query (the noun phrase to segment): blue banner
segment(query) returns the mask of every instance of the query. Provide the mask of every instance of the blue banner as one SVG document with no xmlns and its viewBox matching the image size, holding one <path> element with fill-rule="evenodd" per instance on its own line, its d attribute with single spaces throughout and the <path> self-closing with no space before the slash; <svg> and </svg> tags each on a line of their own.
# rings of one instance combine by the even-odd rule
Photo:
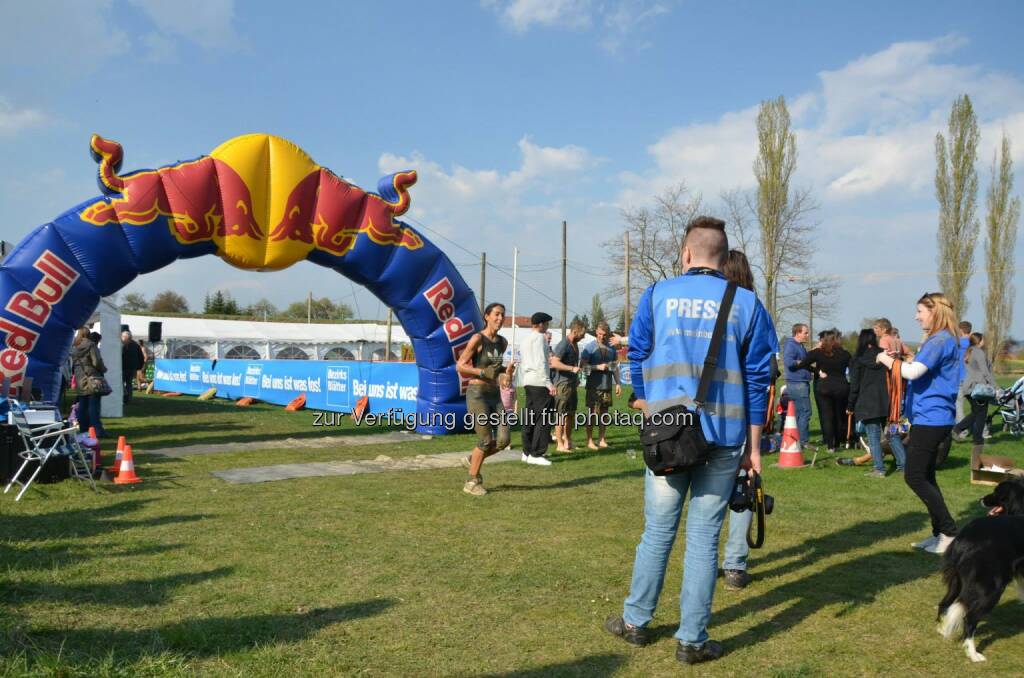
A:
<svg viewBox="0 0 1024 678">
<path fill-rule="evenodd" d="M 174 391 L 196 395 L 216 386 L 218 398 L 236 399 L 251 397 L 269 403 L 285 405 L 301 394 L 306 394 L 306 408 L 346 413 L 352 412 L 361 396 L 369 397 L 369 412 L 384 414 L 389 409 L 408 417 L 416 414 L 419 377 L 417 365 L 413 363 L 386 363 L 361 361 L 241 360 L 202 360 L 180 359 L 157 359 L 155 374 L 155 389 L 163 391 Z"/>
</svg>

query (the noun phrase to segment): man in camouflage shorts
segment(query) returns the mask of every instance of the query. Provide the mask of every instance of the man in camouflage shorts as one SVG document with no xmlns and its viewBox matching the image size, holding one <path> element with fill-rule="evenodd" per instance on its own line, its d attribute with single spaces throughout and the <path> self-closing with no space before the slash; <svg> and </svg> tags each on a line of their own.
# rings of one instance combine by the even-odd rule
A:
<svg viewBox="0 0 1024 678">
<path fill-rule="evenodd" d="M 558 451 L 565 452 L 573 450 L 572 434 L 575 424 L 575 415 L 577 408 L 577 390 L 579 382 L 580 358 L 578 343 L 585 335 L 586 328 L 582 321 L 574 319 L 565 335 L 552 351 L 551 366 L 555 371 L 554 385 L 556 389 L 555 400 L 556 414 L 555 437 Z"/>
</svg>

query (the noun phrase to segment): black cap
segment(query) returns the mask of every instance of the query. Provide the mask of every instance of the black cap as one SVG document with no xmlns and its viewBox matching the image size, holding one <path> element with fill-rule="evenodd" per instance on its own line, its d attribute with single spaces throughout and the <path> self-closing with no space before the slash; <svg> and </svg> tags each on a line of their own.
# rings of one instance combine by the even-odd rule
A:
<svg viewBox="0 0 1024 678">
<path fill-rule="evenodd" d="M 553 319 L 551 316 L 545 313 L 541 312 L 537 312 L 532 315 L 530 320 L 532 325 L 537 325 L 542 323 L 549 322 Z"/>
</svg>

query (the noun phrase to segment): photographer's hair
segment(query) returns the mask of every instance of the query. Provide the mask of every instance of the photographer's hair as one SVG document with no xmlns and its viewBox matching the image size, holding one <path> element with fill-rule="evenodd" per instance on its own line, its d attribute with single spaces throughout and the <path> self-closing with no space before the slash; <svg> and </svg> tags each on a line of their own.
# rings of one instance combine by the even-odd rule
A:
<svg viewBox="0 0 1024 678">
<path fill-rule="evenodd" d="M 792 326 L 792 336 L 795 336 L 801 332 L 808 327 L 806 324 L 801 323 L 797 323 Z"/>
<path fill-rule="evenodd" d="M 484 310 L 484 317 L 490 315 L 493 310 L 497 307 L 501 308 L 504 313 L 505 311 L 505 305 L 499 302 L 494 302 L 487 305 Z"/>
<path fill-rule="evenodd" d="M 970 358 L 973 349 L 981 344 L 984 338 L 983 333 L 974 332 L 969 335 L 969 345 L 965 352 L 964 363 L 967 364 Z"/>
<path fill-rule="evenodd" d="M 855 357 L 860 357 L 870 349 L 878 347 L 878 340 L 874 332 L 874 330 L 869 328 L 870 329 L 862 329 L 859 334 L 855 353 Z"/>
<path fill-rule="evenodd" d="M 952 304 L 944 294 L 940 292 L 934 293 L 925 293 L 916 303 L 924 306 L 933 312 L 933 319 L 930 330 L 926 333 L 926 338 L 930 337 L 943 330 L 948 331 L 953 338 L 958 337 L 958 325 Z"/>
<path fill-rule="evenodd" d="M 754 277 L 748 259 L 743 251 L 738 249 L 731 249 L 728 253 L 727 258 L 723 267 L 723 273 L 727 280 L 734 283 L 738 286 L 753 291 L 754 289 Z"/>
<path fill-rule="evenodd" d="M 687 225 L 683 242 L 683 247 L 687 247 L 693 252 L 710 261 L 715 262 L 720 266 L 724 265 L 729 251 L 728 237 L 725 232 L 725 224 L 723 220 L 708 216 L 698 216 Z"/>
<path fill-rule="evenodd" d="M 873 324 L 873 327 L 880 327 L 883 331 L 883 333 L 887 334 L 891 332 L 893 328 L 890 321 L 886 318 L 882 317 L 877 319 Z"/>
</svg>

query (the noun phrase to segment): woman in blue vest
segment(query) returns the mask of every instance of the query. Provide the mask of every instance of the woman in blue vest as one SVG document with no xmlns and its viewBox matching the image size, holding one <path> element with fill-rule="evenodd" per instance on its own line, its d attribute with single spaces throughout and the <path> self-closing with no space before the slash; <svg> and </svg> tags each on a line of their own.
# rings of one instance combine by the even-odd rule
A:
<svg viewBox="0 0 1024 678">
<path fill-rule="evenodd" d="M 905 469 L 905 482 L 926 505 L 932 524 L 932 535 L 912 546 L 932 553 L 943 554 L 956 535 L 957 527 L 947 508 L 936 480 L 936 462 L 940 444 L 949 436 L 955 421 L 960 366 L 957 336 L 957 322 L 952 305 L 943 293 L 927 293 L 918 300 L 915 318 L 924 330 L 925 338 L 913 362 L 904 362 L 901 367 L 901 375 L 909 381 L 906 410 L 911 423 L 910 438 Z M 883 352 L 878 354 L 877 361 L 891 368 L 895 358 Z"/>
</svg>

